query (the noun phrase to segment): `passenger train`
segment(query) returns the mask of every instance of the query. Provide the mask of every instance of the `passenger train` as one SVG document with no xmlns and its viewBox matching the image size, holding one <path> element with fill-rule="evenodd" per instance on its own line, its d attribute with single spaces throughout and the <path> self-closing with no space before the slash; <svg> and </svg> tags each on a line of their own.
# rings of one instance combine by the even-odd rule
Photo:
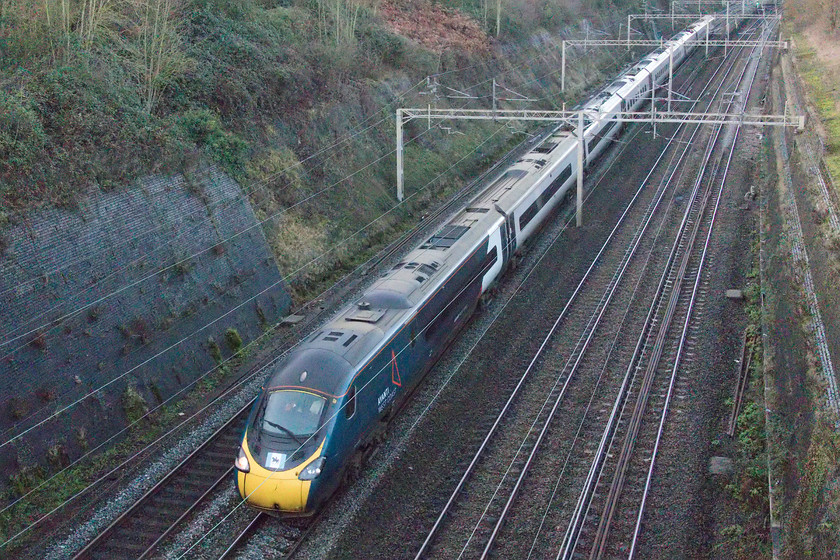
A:
<svg viewBox="0 0 840 560">
<path fill-rule="evenodd" d="M 281 516 L 307 516 L 316 512 L 348 476 L 356 472 L 365 457 L 384 434 L 384 428 L 395 411 L 469 319 L 479 301 L 511 262 L 518 251 L 561 202 L 576 191 L 577 142 L 573 129 L 559 125 L 546 139 L 505 171 L 453 219 L 372 284 L 357 302 L 343 309 L 275 368 L 250 413 L 236 462 L 238 490 L 249 506 Z M 638 110 L 651 96 L 651 90 L 667 81 L 671 54 L 676 68 L 709 33 L 720 31 L 722 18 L 707 15 L 662 45 L 585 103 L 584 165 L 590 165 L 620 132 L 623 124 L 613 116 L 618 112 Z"/>
</svg>

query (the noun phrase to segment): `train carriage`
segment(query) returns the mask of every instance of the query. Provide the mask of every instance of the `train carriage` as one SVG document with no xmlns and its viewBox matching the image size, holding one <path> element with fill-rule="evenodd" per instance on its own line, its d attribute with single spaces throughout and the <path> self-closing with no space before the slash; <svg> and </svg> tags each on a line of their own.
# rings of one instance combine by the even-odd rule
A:
<svg viewBox="0 0 840 560">
<path fill-rule="evenodd" d="M 250 413 L 236 462 L 238 490 L 250 506 L 273 514 L 298 516 L 313 514 L 358 465 L 383 433 L 383 425 L 469 319 L 480 299 L 514 259 L 516 253 L 562 201 L 570 199 L 576 182 L 578 141 L 573 126 L 566 124 L 556 127 L 545 140 L 500 174 L 469 206 L 374 283 L 357 302 L 341 310 L 275 368 Z M 591 164 L 621 132 L 623 122 L 614 117 L 621 111 L 637 111 L 668 78 L 671 57 L 676 68 L 721 20 L 708 15 L 655 50 L 584 104 L 584 163 Z"/>
</svg>

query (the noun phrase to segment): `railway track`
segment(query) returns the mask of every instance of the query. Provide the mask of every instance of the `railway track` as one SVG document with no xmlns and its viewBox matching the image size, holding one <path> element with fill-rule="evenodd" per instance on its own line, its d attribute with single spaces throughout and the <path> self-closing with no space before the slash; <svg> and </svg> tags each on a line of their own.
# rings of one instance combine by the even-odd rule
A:
<svg viewBox="0 0 840 560">
<path fill-rule="evenodd" d="M 139 559 L 153 557 L 157 547 L 182 526 L 183 522 L 228 481 L 234 476 L 233 459 L 236 455 L 251 401 L 222 426 L 207 438 L 188 456 L 76 554 L 73 560 L 94 559 Z M 363 278 L 396 257 L 406 247 L 445 220 L 498 171 L 528 150 L 545 135 L 546 131 L 526 139 L 493 166 L 471 181 L 459 193 L 437 208 L 397 240 L 391 243 L 357 270 L 361 273 L 337 284 L 329 292 L 330 297 L 340 300 L 358 288 Z M 249 374 L 269 366 L 280 351 L 291 346 L 332 311 L 311 303 L 295 312 L 308 311 L 306 320 L 275 339 L 250 369 Z M 257 515 L 220 557 L 227 558 L 246 541 L 248 537 L 269 521 L 267 515 Z M 310 531 L 292 522 L 287 529 L 290 545 L 285 554 L 290 557 Z"/>
<path fill-rule="evenodd" d="M 629 227 L 620 232 L 618 224 L 572 297 L 554 323 L 510 397 L 490 429 L 417 553 L 415 557 L 487 557 L 498 543 L 513 540 L 499 537 L 505 533 L 521 539 L 529 531 L 519 522 L 510 523 L 517 529 L 505 529 L 504 525 L 518 515 L 526 518 L 525 527 L 535 525 L 533 513 L 518 511 L 516 497 L 526 483 L 529 470 L 541 470 L 546 464 L 546 452 L 538 453 L 541 448 L 550 448 L 555 459 L 559 448 L 568 453 L 557 483 L 564 475 L 571 480 L 578 480 L 570 459 L 576 443 L 591 440 L 593 427 L 602 423 L 603 414 L 596 414 L 595 422 L 586 422 L 587 417 L 601 405 L 593 398 L 600 390 L 609 395 L 627 391 L 627 375 L 622 387 L 615 387 L 615 381 L 602 375 L 576 379 L 576 371 L 590 371 L 616 352 L 616 344 L 593 348 L 595 333 L 611 322 L 603 320 L 612 302 L 614 308 L 632 300 L 642 279 L 642 267 L 635 257 L 647 254 L 650 261 L 653 248 L 646 232 L 663 226 L 667 221 L 657 214 L 668 193 L 673 197 L 672 187 L 677 169 L 699 129 L 695 127 L 688 138 L 681 136 L 684 147 L 676 165 L 671 165 L 634 231 Z M 558 425 L 581 425 L 570 449 L 563 449 L 552 435 Z M 573 345 L 551 340 L 561 321 L 567 332 L 580 333 Z M 601 255 L 610 243 L 618 247 L 627 247 L 614 266 L 606 266 L 610 257 Z M 584 285 L 607 285 L 601 296 L 593 296 L 590 289 L 582 293 L 581 301 L 570 307 Z M 715 74 L 727 75 L 738 58 L 734 55 L 722 61 Z M 544 515 L 529 553 L 541 548 L 535 546 L 542 527 L 556 525 L 557 519 L 548 521 Z M 566 357 L 562 364 L 541 355 L 547 347 L 547 353 Z M 522 551 L 502 550 L 498 556 L 522 556 Z M 556 487 L 548 498 L 549 504 L 558 496 Z M 619 308 L 617 312 L 620 325 L 625 323 Z M 537 410 L 531 415 L 517 409 Z M 528 396 L 535 387 L 537 396 Z M 724 85 L 722 78 L 715 93 Z M 579 400 L 570 407 L 568 401 Z"/>
<path fill-rule="evenodd" d="M 73 560 L 140 559 L 149 557 L 160 543 L 175 530 L 185 518 L 222 484 L 231 480 L 233 466 L 231 458 L 235 455 L 251 403 L 249 403 L 208 438 L 175 468 L 114 521 L 75 556 Z"/>
<path fill-rule="evenodd" d="M 576 505 L 575 514 L 558 553 L 557 559 L 569 559 L 582 552 L 591 560 L 635 556 L 642 518 L 666 417 L 673 398 L 677 373 L 684 355 L 686 339 L 723 187 L 733 155 L 739 126 L 727 147 L 712 161 L 713 152 L 721 139 L 722 127 L 717 127 L 708 142 L 705 156 L 697 176 L 691 205 L 686 209 L 683 227 L 672 248 L 668 266 L 661 278 L 655 300 L 637 344 L 638 351 L 629 365 L 627 374 L 633 378 L 626 395 L 619 396 L 602 437 L 598 452 L 592 460 L 589 475 Z M 758 64 L 756 59 L 752 65 L 745 65 L 736 82 L 744 100 L 749 98 Z M 758 47 L 751 56 L 762 51 Z"/>
<path fill-rule="evenodd" d="M 284 538 L 278 548 L 276 540 L 272 552 L 279 553 L 286 560 L 292 558 L 320 521 L 322 513 L 318 513 L 315 517 L 308 519 L 284 522 L 282 534 Z M 245 527 L 237 533 L 231 544 L 219 555 L 218 560 L 226 560 L 233 557 L 248 541 L 253 535 L 257 533 L 268 523 L 272 521 L 268 515 L 263 513 L 257 513 Z M 279 532 L 274 529 L 274 533 Z"/>
</svg>

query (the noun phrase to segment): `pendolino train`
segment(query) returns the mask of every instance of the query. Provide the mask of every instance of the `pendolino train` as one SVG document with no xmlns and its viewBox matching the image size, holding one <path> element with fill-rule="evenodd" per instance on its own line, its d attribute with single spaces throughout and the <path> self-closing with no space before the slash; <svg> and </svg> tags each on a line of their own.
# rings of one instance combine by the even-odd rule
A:
<svg viewBox="0 0 840 560">
<path fill-rule="evenodd" d="M 313 334 L 275 368 L 251 411 L 235 463 L 239 492 L 251 507 L 270 513 L 293 516 L 311 515 L 330 497 L 344 479 L 353 474 L 382 435 L 388 419 L 469 318 L 480 299 L 503 272 L 515 254 L 556 207 L 575 192 L 577 165 L 577 141 L 574 131 L 561 125 L 516 163 L 508 168 L 457 216 L 377 280 L 356 303 L 345 308 Z M 620 132 L 622 122 L 610 119 L 616 112 L 637 110 L 649 99 L 653 88 L 667 80 L 671 55 L 676 68 L 710 32 L 717 31 L 722 19 L 707 15 L 649 54 L 585 104 L 584 163 L 588 166 Z"/>
</svg>

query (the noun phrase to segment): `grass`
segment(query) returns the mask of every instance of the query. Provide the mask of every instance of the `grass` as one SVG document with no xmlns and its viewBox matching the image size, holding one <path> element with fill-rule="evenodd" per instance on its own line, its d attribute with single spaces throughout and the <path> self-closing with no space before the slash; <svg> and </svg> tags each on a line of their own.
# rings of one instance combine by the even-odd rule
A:
<svg viewBox="0 0 840 560">
<path fill-rule="evenodd" d="M 799 492 L 790 507 L 789 518 L 789 533 L 794 536 L 787 557 L 834 558 L 840 547 L 840 537 L 837 532 L 840 527 L 840 439 L 835 428 L 827 422 L 825 418 L 819 417 L 815 421 L 806 458 L 800 466 L 801 472 Z"/>
<path fill-rule="evenodd" d="M 769 512 L 767 442 L 763 396 L 764 387 L 761 337 L 754 334 L 760 333 L 760 289 L 754 277 L 756 273 L 750 273 L 752 278 L 745 294 L 748 319 L 748 331 L 751 335 L 748 350 L 752 356 L 749 374 L 749 383 L 745 393 L 743 405 L 737 419 L 735 470 L 732 481 L 726 487 L 727 492 L 737 505 L 741 513 L 739 522 L 722 529 L 720 535 L 721 546 L 727 547 L 734 558 L 749 559 L 770 556 L 770 543 L 768 527 Z M 753 257 L 757 261 L 757 252 Z"/>
<path fill-rule="evenodd" d="M 393 149 L 396 94 L 429 74 L 465 68 L 447 75 L 445 86 L 465 89 L 492 76 L 502 78 L 506 86 L 556 107 L 560 103 L 557 60 L 545 55 L 546 46 L 525 41 L 534 34 L 568 25 L 574 17 L 563 7 L 517 10 L 515 1 L 503 15 L 502 40 L 516 54 L 456 51 L 432 52 L 393 33 L 375 9 L 359 8 L 352 37 L 342 23 L 342 39 L 332 37 L 313 14 L 321 13 L 332 28 L 325 4 L 302 0 L 275 5 L 252 0 L 187 0 L 170 11 L 177 24 L 165 28 L 171 60 L 147 69 L 159 77 L 152 85 L 136 76 L 139 52 L 149 28 L 144 14 L 114 8 L 100 27 L 79 26 L 78 31 L 27 24 L 36 14 L 15 12 L 18 0 L 0 0 L 11 7 L 0 26 L 0 71 L 0 207 L 4 207 L 3 222 L 14 223 L 26 210 L 40 206 L 73 206 L 92 182 L 104 189 L 120 188 L 145 173 L 181 171 L 188 177 L 199 160 L 213 160 L 246 187 L 259 218 L 269 218 L 264 227 L 282 274 L 289 276 L 296 303 L 320 291 L 414 223 L 402 223 L 469 180 L 516 139 L 504 133 L 447 175 L 447 180 L 357 235 L 361 228 L 395 206 Z M 487 124 L 444 123 L 459 133 L 451 135 L 416 122 L 406 126 L 406 144 L 405 176 L 408 195 L 481 143 L 495 127 Z M 593 84 L 616 69 L 616 60 L 610 52 L 586 55 L 568 74 L 570 99 L 584 88 L 583 75 Z M 482 20 L 486 1 L 448 0 L 442 3 Z M 602 16 L 603 12 L 631 9 L 628 2 L 601 2 L 579 8 L 584 14 Z M 324 154 L 320 150 L 353 133 L 360 125 L 385 120 Z M 172 271 L 175 277 L 190 273 L 187 263 Z M 414 96 L 404 103 L 426 103 L 428 97 Z M 438 106 L 462 106 L 439 96 Z M 148 0 L 150 6 L 169 6 L 168 0 Z M 139 35 L 110 31 L 133 28 Z"/>
<path fill-rule="evenodd" d="M 762 309 L 759 254 L 760 246 L 758 232 L 754 232 L 750 247 L 751 266 L 746 274 L 747 285 L 744 291 L 746 316 L 747 351 L 750 358 L 750 367 L 742 405 L 736 422 L 734 462 L 735 466 L 731 480 L 725 488 L 727 494 L 736 506 L 739 513 L 732 524 L 719 530 L 717 549 L 726 551 L 728 557 L 739 559 L 769 558 L 771 551 L 769 528 L 770 511 L 768 477 L 768 427 L 765 423 L 764 380 L 764 356 L 762 340 Z M 727 398 L 726 407 L 732 407 L 732 398 Z M 766 148 L 762 153 L 767 158 Z"/>
<path fill-rule="evenodd" d="M 825 132 L 825 149 L 824 160 L 835 182 L 840 181 L 840 73 L 827 69 L 819 60 L 816 54 L 816 46 L 812 45 L 802 33 L 794 33 L 794 38 L 797 67 L 806 89 L 807 94 L 815 108 Z"/>
</svg>

